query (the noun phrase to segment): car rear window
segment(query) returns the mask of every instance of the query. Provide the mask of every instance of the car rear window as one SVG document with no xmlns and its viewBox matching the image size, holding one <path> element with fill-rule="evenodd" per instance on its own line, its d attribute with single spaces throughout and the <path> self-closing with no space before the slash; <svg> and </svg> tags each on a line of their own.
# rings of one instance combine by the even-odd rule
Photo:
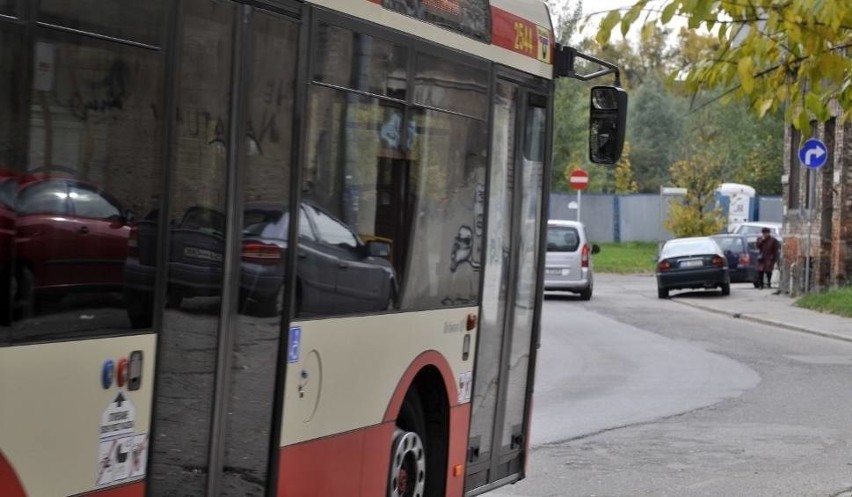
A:
<svg viewBox="0 0 852 497">
<path fill-rule="evenodd" d="M 256 209 L 244 211 L 244 220 L 243 235 L 259 236 L 266 239 L 285 240 L 287 235 L 289 220 L 289 216 L 285 213 L 279 210 L 264 210 Z"/>
<path fill-rule="evenodd" d="M 742 252 L 743 250 L 742 240 L 738 237 L 713 237 L 723 251 L 730 251 L 736 253 Z"/>
<path fill-rule="evenodd" d="M 665 245 L 661 252 L 661 258 L 677 257 L 681 256 L 692 255 L 709 254 L 716 253 L 718 249 L 718 245 L 712 240 L 707 239 L 703 240 L 695 240 L 670 242 Z"/>
<path fill-rule="evenodd" d="M 578 249 L 580 241 L 580 237 L 577 229 L 572 227 L 567 227 L 553 226 L 548 228 L 547 239 L 547 251 L 554 252 L 572 252 Z"/>
</svg>

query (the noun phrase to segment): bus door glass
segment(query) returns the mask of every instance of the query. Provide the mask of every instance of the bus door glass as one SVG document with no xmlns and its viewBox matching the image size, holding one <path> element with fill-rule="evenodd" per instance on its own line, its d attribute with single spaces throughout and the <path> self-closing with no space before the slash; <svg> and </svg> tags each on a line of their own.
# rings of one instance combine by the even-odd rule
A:
<svg viewBox="0 0 852 497">
<path fill-rule="evenodd" d="M 473 494 L 487 490 L 492 483 L 515 480 L 523 469 L 528 431 L 527 415 L 529 408 L 531 354 L 534 347 L 538 252 L 538 242 L 542 219 L 543 183 L 546 119 L 546 99 L 513 83 L 497 81 L 494 98 L 487 235 L 480 330 L 474 385 L 467 474 L 465 490 Z"/>
<path fill-rule="evenodd" d="M 186 0 L 183 7 L 177 53 L 174 137 L 175 150 L 171 169 L 165 298 L 158 355 L 148 491 L 151 495 L 263 496 L 274 486 L 274 475 L 269 473 L 276 448 L 275 391 L 282 317 L 287 311 L 282 304 L 286 285 L 284 266 L 289 219 L 292 132 L 299 25 L 293 18 L 234 3 L 204 0 Z M 150 233 L 163 233 L 159 226 Z"/>
</svg>

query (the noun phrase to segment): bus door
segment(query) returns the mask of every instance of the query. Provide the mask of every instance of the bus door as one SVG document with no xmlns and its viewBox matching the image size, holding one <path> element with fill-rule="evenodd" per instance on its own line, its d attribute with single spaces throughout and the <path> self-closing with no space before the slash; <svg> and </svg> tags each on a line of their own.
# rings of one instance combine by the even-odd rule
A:
<svg viewBox="0 0 852 497">
<path fill-rule="evenodd" d="M 498 79 L 495 86 L 493 106 L 488 211 L 479 339 L 475 372 L 465 488 L 467 495 L 474 495 L 516 480 L 523 475 L 529 429 L 528 417 L 531 397 L 535 346 L 538 340 L 538 317 L 541 304 L 538 279 L 540 233 L 544 217 L 543 200 L 547 119 L 548 114 L 546 94 L 508 80 Z"/>
<path fill-rule="evenodd" d="M 294 118 L 301 5 L 294 2 L 276 1 L 274 11 L 218 0 L 187 0 L 176 3 L 179 21 L 167 77 L 174 82 L 167 115 L 176 116 L 169 134 L 168 198 L 160 225 L 148 232 L 159 233 L 164 262 L 159 269 L 154 324 L 158 338 L 147 485 L 148 495 L 176 495 L 261 496 L 274 494 L 276 486 L 280 401 L 276 395 L 282 322 L 286 322 L 289 310 L 284 306 L 286 246 L 289 230 Z M 157 250 L 160 243 L 146 243 L 140 238 L 137 244 Z"/>
</svg>

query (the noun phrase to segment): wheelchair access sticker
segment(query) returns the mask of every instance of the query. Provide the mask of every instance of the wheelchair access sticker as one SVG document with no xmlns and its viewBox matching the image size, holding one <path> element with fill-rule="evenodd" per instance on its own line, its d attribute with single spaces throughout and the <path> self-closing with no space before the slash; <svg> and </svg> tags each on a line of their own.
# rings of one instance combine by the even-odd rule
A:
<svg viewBox="0 0 852 497">
<path fill-rule="evenodd" d="M 293 327 L 289 329 L 288 350 L 288 363 L 299 363 L 301 335 L 301 327 Z"/>
</svg>

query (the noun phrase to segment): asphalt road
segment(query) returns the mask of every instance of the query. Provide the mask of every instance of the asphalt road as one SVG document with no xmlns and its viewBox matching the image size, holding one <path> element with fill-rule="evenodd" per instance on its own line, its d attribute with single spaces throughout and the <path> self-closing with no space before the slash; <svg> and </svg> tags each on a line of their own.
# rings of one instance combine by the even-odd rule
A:
<svg viewBox="0 0 852 497">
<path fill-rule="evenodd" d="M 852 496 L 852 343 L 732 318 L 685 305 L 676 299 L 658 300 L 653 277 L 598 275 L 593 299 L 587 303 L 570 296 L 545 300 L 539 367 L 536 378 L 530 459 L 527 480 L 485 494 L 491 497 L 516 496 L 657 496 L 758 496 Z M 733 285 L 730 300 L 755 289 L 745 285 Z"/>
</svg>

